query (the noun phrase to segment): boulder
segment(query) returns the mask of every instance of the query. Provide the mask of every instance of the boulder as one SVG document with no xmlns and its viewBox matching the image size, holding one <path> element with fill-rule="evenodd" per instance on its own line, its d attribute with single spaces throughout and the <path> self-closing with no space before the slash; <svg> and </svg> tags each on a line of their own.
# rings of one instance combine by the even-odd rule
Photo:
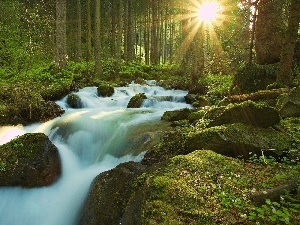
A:
<svg viewBox="0 0 300 225">
<path fill-rule="evenodd" d="M 229 125 L 218 126 L 209 128 L 192 133 L 187 138 L 186 143 L 188 151 L 191 152 L 195 150 L 208 149 L 212 150 L 217 153 L 227 156 L 234 157 L 241 157 L 244 159 L 248 159 L 255 154 L 258 156 L 262 155 L 262 151 L 265 156 L 272 156 L 278 158 L 282 154 L 292 148 L 293 141 L 289 136 L 270 128 L 269 129 L 261 128 L 243 124 L 227 124 Z"/>
<path fill-rule="evenodd" d="M 185 108 L 181 109 L 172 111 L 168 111 L 164 112 L 164 113 L 161 119 L 167 121 L 176 121 L 183 120 L 187 119 L 190 114 L 191 114 L 192 110 L 187 108 Z"/>
<path fill-rule="evenodd" d="M 67 102 L 70 107 L 75 108 L 82 108 L 82 102 L 80 97 L 76 94 L 72 93 L 73 94 L 69 94 L 67 97 Z"/>
<path fill-rule="evenodd" d="M 209 102 L 204 96 L 195 94 L 189 94 L 185 96 L 185 100 L 187 104 L 191 104 L 195 107 L 201 107 L 210 106 L 210 103 Z"/>
<path fill-rule="evenodd" d="M 45 134 L 41 133 L 27 133 L 1 146 L 0 147 L 0 186 L 11 186 L 34 187 L 46 186 L 51 184 L 57 180 L 61 173 L 61 164 L 58 150 Z"/>
<path fill-rule="evenodd" d="M 100 84 L 97 89 L 99 97 L 100 96 L 105 97 L 109 97 L 113 95 L 114 93 L 114 87 L 109 84 Z"/>
<path fill-rule="evenodd" d="M 282 95 L 278 98 L 277 107 L 279 112 L 282 117 L 300 117 L 300 87 L 298 87 L 294 89 L 288 94 L 284 94 Z"/>
<path fill-rule="evenodd" d="M 128 202 L 132 193 L 133 187 L 133 181 L 140 175 L 145 171 L 145 167 L 139 163 L 133 162 L 124 163 L 109 171 L 102 173 L 95 178 L 91 186 L 91 189 L 79 220 L 79 225 L 105 225 L 118 224 L 122 217 L 125 211 Z"/>
<path fill-rule="evenodd" d="M 207 127 L 220 126 L 218 125 L 237 123 L 242 123 L 265 128 L 278 124 L 280 121 L 280 116 L 278 112 L 274 108 L 255 103 L 251 101 L 246 101 L 239 104 L 229 104 L 228 106 L 224 107 L 213 108 L 205 114 L 204 119 L 211 120 Z"/>
<path fill-rule="evenodd" d="M 207 150 L 195 151 L 187 155 L 179 155 L 169 159 L 165 163 L 155 164 L 135 180 L 134 191 L 126 208 L 126 211 L 119 223 L 110 223 L 114 224 L 130 225 L 149 224 L 197 224 L 201 225 L 222 224 L 251 224 L 252 221 L 248 217 L 242 218 L 240 213 L 245 209 L 250 209 L 256 206 L 250 199 L 250 195 L 254 189 L 259 191 L 282 185 L 299 173 L 299 169 L 291 171 L 289 166 L 284 164 L 279 165 L 275 163 L 263 164 L 246 163 L 241 160 L 223 156 Z M 297 224 L 298 220 L 298 214 L 291 215 L 290 220 L 291 224 Z M 272 220 L 268 220 L 265 224 L 272 224 Z"/>
<path fill-rule="evenodd" d="M 135 95 L 134 95 L 130 100 L 127 106 L 127 108 L 140 108 L 144 99 L 147 99 L 146 95 L 143 93 L 139 93 Z"/>
<path fill-rule="evenodd" d="M 187 118 L 190 123 L 194 123 L 193 122 L 201 120 L 205 114 L 207 110 L 206 109 L 206 108 L 199 110 L 191 112 L 191 114 L 187 117 L 189 118 Z"/>
</svg>

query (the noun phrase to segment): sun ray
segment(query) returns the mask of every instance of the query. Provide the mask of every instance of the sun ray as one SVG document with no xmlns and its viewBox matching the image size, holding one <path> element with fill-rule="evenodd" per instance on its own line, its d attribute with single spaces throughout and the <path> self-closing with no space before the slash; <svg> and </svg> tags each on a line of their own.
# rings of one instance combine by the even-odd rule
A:
<svg viewBox="0 0 300 225">
<path fill-rule="evenodd" d="M 181 13 L 172 18 L 176 21 L 181 21 L 181 27 L 183 34 L 181 43 L 175 52 L 174 57 L 177 61 L 181 61 L 186 55 L 189 50 L 192 50 L 191 54 L 203 54 L 202 59 L 200 55 L 203 65 L 211 65 L 227 59 L 225 52 L 219 39 L 219 34 L 215 28 L 222 29 L 221 26 L 234 22 L 230 16 L 233 4 L 227 0 L 190 0 L 178 6 L 178 11 Z M 203 19 L 203 14 L 210 10 L 213 12 L 209 12 Z M 190 49 L 192 44 L 192 47 L 194 50 Z"/>
<path fill-rule="evenodd" d="M 188 32 L 187 32 L 186 36 L 179 47 L 176 55 L 179 60 L 183 59 L 183 58 L 188 50 L 190 45 L 194 39 L 201 25 L 201 22 L 197 21 L 198 20 L 193 20 L 193 22 L 191 24 L 187 25 L 186 29 L 189 29 L 187 28 L 192 27 L 192 29 Z"/>
</svg>

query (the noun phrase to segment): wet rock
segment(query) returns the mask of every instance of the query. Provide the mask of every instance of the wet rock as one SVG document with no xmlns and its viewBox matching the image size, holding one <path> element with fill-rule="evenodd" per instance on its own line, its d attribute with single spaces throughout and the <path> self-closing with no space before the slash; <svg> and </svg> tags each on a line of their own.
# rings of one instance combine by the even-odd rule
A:
<svg viewBox="0 0 300 225">
<path fill-rule="evenodd" d="M 122 217 L 126 209 L 127 204 L 129 200 L 133 190 L 133 182 L 135 178 L 142 174 L 145 170 L 145 166 L 135 162 L 127 162 L 129 163 L 124 163 L 109 171 L 102 173 L 95 178 L 91 186 L 91 189 L 84 207 L 83 208 L 83 212 L 80 218 L 79 225 L 105 225 L 118 224 Z"/>
<path fill-rule="evenodd" d="M 181 109 L 172 111 L 166 111 L 163 115 L 161 119 L 167 121 L 176 121 L 183 120 L 187 119 L 190 114 L 191 114 L 192 110 L 187 108 L 183 108 L 185 109 Z"/>
<path fill-rule="evenodd" d="M 135 79 L 135 83 L 138 84 L 142 85 L 146 85 L 146 81 L 143 79 L 139 77 Z"/>
<path fill-rule="evenodd" d="M 293 141 L 289 136 L 270 128 L 269 129 L 261 128 L 243 124 L 227 124 L 229 125 L 218 126 L 209 128 L 196 132 L 190 134 L 187 138 L 186 142 L 188 151 L 191 152 L 195 150 L 208 149 L 212 150 L 217 153 L 227 156 L 234 157 L 241 157 L 248 160 L 253 155 L 262 155 L 262 149 L 265 156 L 272 156 L 277 158 L 286 151 L 287 151 L 292 147 Z"/>
<path fill-rule="evenodd" d="M 139 93 L 135 95 L 134 95 L 130 100 L 127 106 L 127 108 L 140 108 L 144 99 L 147 99 L 146 95 L 143 93 Z"/>
<path fill-rule="evenodd" d="M 298 87 L 294 89 L 288 94 L 284 94 L 282 95 L 278 98 L 277 107 L 281 116 L 284 117 L 300 117 L 300 87 Z"/>
<path fill-rule="evenodd" d="M 231 104 L 225 107 L 215 108 L 209 111 L 205 114 L 204 119 L 211 120 L 207 127 L 220 126 L 218 125 L 237 123 L 242 123 L 265 128 L 278 124 L 280 121 L 280 116 L 278 112 L 274 108 L 258 104 L 251 101 L 246 101 L 239 104 Z"/>
<path fill-rule="evenodd" d="M 80 97 L 76 94 L 72 93 L 73 94 L 69 94 L 67 97 L 67 102 L 70 107 L 75 108 L 82 108 L 82 102 Z"/>
<path fill-rule="evenodd" d="M 0 186 L 11 186 L 34 187 L 46 186 L 51 184 L 57 180 L 61 173 L 61 164 L 58 150 L 55 145 L 53 145 L 47 136 L 41 133 L 36 133 L 30 134 L 28 133 L 13 140 L 1 146 L 0 147 Z"/>
<path fill-rule="evenodd" d="M 114 87 L 112 85 L 108 84 L 100 84 L 97 89 L 99 97 L 100 96 L 105 97 L 109 97 L 113 95 L 114 93 Z"/>
</svg>

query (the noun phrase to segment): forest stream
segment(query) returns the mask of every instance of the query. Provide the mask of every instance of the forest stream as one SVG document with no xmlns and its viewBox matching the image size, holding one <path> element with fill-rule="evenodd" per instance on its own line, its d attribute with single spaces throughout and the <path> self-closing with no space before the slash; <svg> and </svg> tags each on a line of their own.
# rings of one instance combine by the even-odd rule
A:
<svg viewBox="0 0 300 225">
<path fill-rule="evenodd" d="M 109 170 L 126 161 L 141 161 L 146 151 L 128 151 L 128 146 L 136 132 L 131 132 L 142 126 L 149 125 L 159 121 L 165 111 L 192 107 L 184 102 L 184 97 L 188 92 L 177 90 L 166 90 L 156 85 L 155 81 L 148 81 L 147 85 L 131 84 L 127 87 L 121 87 L 115 88 L 115 93 L 110 97 L 98 97 L 96 87 L 89 87 L 81 89 L 76 93 L 81 99 L 81 109 L 71 108 L 67 103 L 67 96 L 57 102 L 66 112 L 60 117 L 42 124 L 33 124 L 29 126 L 0 127 L 0 145 L 8 142 L 16 136 L 28 133 L 42 132 L 46 134 L 59 150 L 62 166 L 62 174 L 58 181 L 51 186 L 38 188 L 4 187 L 0 188 L 0 225 L 73 225 L 77 223 L 78 216 L 88 193 L 90 185 L 95 176 L 104 171 Z M 126 108 L 130 98 L 138 93 L 144 93 L 147 97 L 140 108 Z"/>
</svg>

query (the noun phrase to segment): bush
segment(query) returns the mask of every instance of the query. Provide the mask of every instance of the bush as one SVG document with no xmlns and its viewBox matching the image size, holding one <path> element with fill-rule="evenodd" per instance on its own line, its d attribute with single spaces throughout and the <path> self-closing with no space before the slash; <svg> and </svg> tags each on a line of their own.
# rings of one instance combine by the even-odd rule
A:
<svg viewBox="0 0 300 225">
<path fill-rule="evenodd" d="M 248 93 L 255 92 L 259 90 L 265 90 L 269 84 L 275 82 L 276 78 L 276 73 L 278 68 L 278 64 L 264 65 L 251 64 L 247 64 L 242 66 L 242 67 L 238 69 L 234 77 L 233 86 L 233 88 L 235 88 L 237 92 L 242 93 Z"/>
</svg>

